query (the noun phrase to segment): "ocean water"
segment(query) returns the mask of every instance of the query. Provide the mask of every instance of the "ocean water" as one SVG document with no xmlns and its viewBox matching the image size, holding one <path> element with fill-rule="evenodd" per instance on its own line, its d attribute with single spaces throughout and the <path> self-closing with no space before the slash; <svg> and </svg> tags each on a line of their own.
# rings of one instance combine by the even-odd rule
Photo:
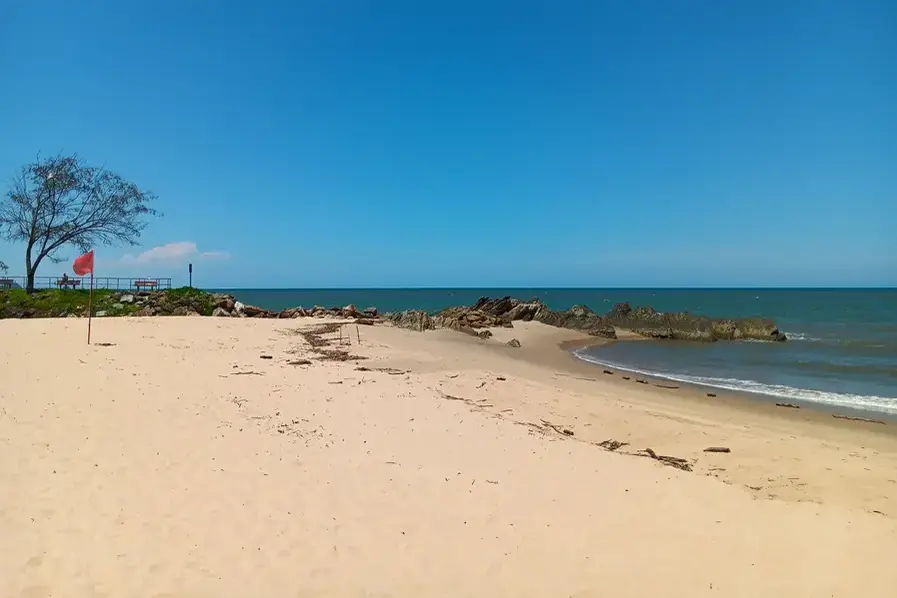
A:
<svg viewBox="0 0 897 598">
<path fill-rule="evenodd" d="M 691 343 L 683 342 L 619 342 L 577 351 L 576 356 L 588 362 L 677 381 L 751 393 L 796 402 L 818 403 L 838 407 L 875 411 L 897 415 L 897 289 L 461 289 L 401 289 L 277 290 L 228 290 L 243 302 L 274 310 L 300 305 L 340 306 L 352 303 L 359 307 L 375 306 L 382 311 L 422 309 L 432 312 L 448 306 L 473 304 L 479 297 L 509 295 L 523 299 L 538 297 L 555 311 L 582 303 L 603 314 L 616 302 L 627 301 L 634 306 L 650 305 L 660 311 L 688 311 L 713 317 L 766 317 L 774 320 L 791 339 L 784 343 L 744 342 Z"/>
</svg>

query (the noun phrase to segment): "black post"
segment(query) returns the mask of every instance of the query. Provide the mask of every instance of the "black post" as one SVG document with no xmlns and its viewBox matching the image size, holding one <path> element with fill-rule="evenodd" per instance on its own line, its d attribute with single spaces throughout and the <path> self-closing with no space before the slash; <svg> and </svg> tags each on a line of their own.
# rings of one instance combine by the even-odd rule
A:
<svg viewBox="0 0 897 598">
<path fill-rule="evenodd" d="M 192 277 L 193 267 L 192 263 L 189 263 L 188 267 L 189 273 L 189 285 L 192 289 Z"/>
</svg>

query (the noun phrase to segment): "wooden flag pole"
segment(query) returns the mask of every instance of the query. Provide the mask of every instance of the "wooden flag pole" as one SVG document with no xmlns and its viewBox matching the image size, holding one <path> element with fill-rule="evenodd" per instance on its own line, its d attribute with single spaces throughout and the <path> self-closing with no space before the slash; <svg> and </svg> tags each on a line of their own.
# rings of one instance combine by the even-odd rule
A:
<svg viewBox="0 0 897 598">
<path fill-rule="evenodd" d="M 91 269 L 91 277 L 89 297 L 88 312 L 88 327 L 87 344 L 90 345 L 91 332 L 92 312 L 92 297 L 94 285 L 94 275 Z"/>
</svg>

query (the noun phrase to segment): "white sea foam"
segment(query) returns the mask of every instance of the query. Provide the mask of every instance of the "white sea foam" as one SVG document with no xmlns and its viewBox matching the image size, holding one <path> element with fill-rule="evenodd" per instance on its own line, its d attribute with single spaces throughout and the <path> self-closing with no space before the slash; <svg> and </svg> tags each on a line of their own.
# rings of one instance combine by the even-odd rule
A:
<svg viewBox="0 0 897 598">
<path fill-rule="evenodd" d="M 824 340 L 822 339 L 798 332 L 791 332 L 783 331 L 788 339 L 789 340 L 793 340 L 809 342 L 818 342 Z"/>
<path fill-rule="evenodd" d="M 732 378 L 697 376 L 644 370 L 600 359 L 586 353 L 582 349 L 572 352 L 576 357 L 584 361 L 598 365 L 609 367 L 657 378 L 661 378 L 688 384 L 693 384 L 734 391 L 747 392 L 769 396 L 850 408 L 874 411 L 897 415 L 897 397 L 889 397 L 830 392 L 763 383 L 751 380 L 744 380 Z"/>
</svg>

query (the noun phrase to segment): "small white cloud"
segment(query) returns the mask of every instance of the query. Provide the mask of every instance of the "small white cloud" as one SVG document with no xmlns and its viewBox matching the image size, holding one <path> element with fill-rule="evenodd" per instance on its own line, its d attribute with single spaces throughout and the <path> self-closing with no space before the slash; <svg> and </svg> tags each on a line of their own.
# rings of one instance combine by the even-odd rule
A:
<svg viewBox="0 0 897 598">
<path fill-rule="evenodd" d="M 119 262 L 126 265 L 139 265 L 153 263 L 179 263 L 197 257 L 201 259 L 228 259 L 231 255 L 225 251 L 214 251 L 200 252 L 194 242 L 184 242 L 170 243 L 155 247 L 142 252 L 136 256 L 129 254 L 123 255 Z"/>
</svg>

